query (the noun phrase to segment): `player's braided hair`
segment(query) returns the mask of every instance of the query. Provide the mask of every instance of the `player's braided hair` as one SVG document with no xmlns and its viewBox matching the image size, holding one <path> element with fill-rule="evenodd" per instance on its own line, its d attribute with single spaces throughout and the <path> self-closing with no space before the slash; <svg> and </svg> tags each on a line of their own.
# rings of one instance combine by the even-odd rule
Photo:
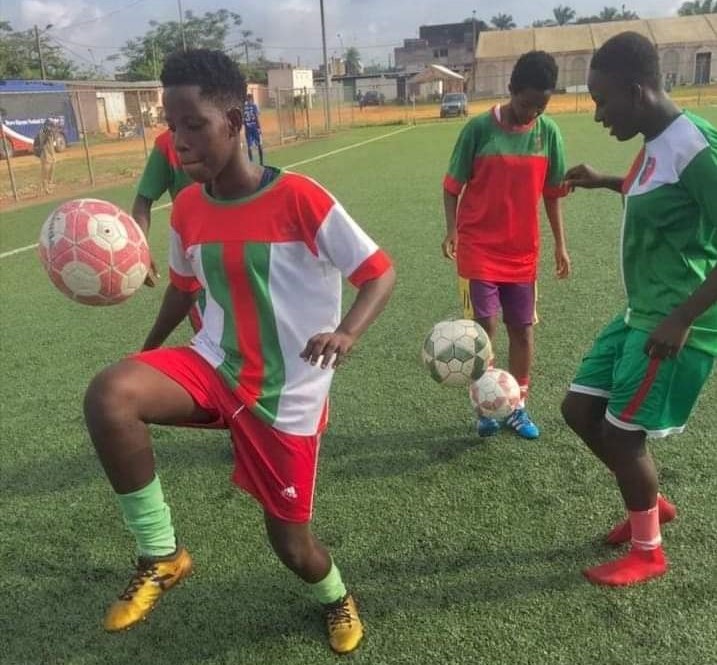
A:
<svg viewBox="0 0 717 665">
<path fill-rule="evenodd" d="M 221 51 L 206 49 L 192 49 L 185 51 L 178 51 L 171 54 L 165 60 L 160 79 L 164 87 L 172 86 L 193 85 L 199 86 L 202 96 L 214 99 L 229 107 L 236 106 L 242 106 L 245 100 L 247 87 L 245 78 L 237 64 Z"/>
<path fill-rule="evenodd" d="M 544 51 L 531 51 L 521 55 L 513 69 L 510 82 L 512 93 L 519 93 L 526 89 L 531 89 L 543 91 L 554 90 L 556 86 L 558 74 L 558 66 L 553 56 Z"/>
<path fill-rule="evenodd" d="M 627 85 L 637 84 L 646 85 L 656 89 L 660 86 L 660 72 L 659 57 L 656 47 L 648 38 L 636 32 L 628 31 L 614 36 L 605 42 L 594 54 L 591 61 L 591 69 L 616 77 Z"/>
</svg>

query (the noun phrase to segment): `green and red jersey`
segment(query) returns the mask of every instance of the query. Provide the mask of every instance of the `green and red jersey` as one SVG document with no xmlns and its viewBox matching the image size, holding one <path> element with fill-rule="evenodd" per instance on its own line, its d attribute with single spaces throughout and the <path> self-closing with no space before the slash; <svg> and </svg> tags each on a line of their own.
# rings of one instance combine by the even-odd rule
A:
<svg viewBox="0 0 717 665">
<path fill-rule="evenodd" d="M 236 396 L 261 419 L 284 432 L 310 436 L 321 430 L 325 422 L 327 399 L 333 371 L 306 363 L 300 356 L 308 340 L 317 333 L 334 331 L 340 322 L 342 275 L 357 287 L 382 275 L 391 265 L 390 260 L 325 189 L 306 176 L 282 171 L 271 183 L 251 196 L 233 201 L 214 200 L 201 184 L 190 185 L 179 194 L 172 211 L 170 242 L 170 279 L 177 288 L 190 292 L 203 287 L 207 295 L 202 328 L 192 340 L 192 347 L 214 367 Z"/>
<path fill-rule="evenodd" d="M 496 106 L 490 111 L 473 118 L 463 128 L 455 145 L 444 181 L 444 190 L 460 198 L 457 211 L 457 266 L 460 277 L 496 282 L 526 283 L 536 280 L 539 251 L 539 220 L 538 205 L 541 197 L 557 198 L 566 194 L 562 186 L 565 168 L 565 161 L 562 137 L 555 122 L 542 115 L 529 125 L 516 127 L 505 124 L 500 115 L 500 107 Z"/>
<path fill-rule="evenodd" d="M 625 205 L 622 231 L 621 256 L 622 272 L 628 303 L 625 321 L 631 327 L 651 332 L 659 322 L 687 299 L 717 267 L 717 129 L 705 120 L 685 111 L 657 137 L 645 143 L 624 183 Z M 687 344 L 717 357 L 717 303 L 694 322 Z"/>
<path fill-rule="evenodd" d="M 152 201 L 157 201 L 167 190 L 173 201 L 181 190 L 192 182 L 182 169 L 178 156 L 174 148 L 171 130 L 166 130 L 156 138 L 137 189 L 138 194 Z"/>
</svg>

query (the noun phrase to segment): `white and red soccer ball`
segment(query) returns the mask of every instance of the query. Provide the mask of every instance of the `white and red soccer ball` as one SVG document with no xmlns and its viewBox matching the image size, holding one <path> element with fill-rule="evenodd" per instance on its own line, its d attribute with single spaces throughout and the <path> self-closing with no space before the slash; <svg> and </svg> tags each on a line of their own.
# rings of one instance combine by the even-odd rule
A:
<svg viewBox="0 0 717 665">
<path fill-rule="evenodd" d="M 521 399 L 520 388 L 515 378 L 508 372 L 501 369 L 492 368 L 486 370 L 470 387 L 470 398 L 474 408 L 479 415 L 500 420 L 507 418 L 520 405 Z"/>
<path fill-rule="evenodd" d="M 148 245 L 142 230 L 129 215 L 110 202 L 94 199 L 78 199 L 65 202 L 49 216 L 42 227 L 39 242 L 39 252 L 40 258 L 53 284 L 68 297 L 81 303 L 91 305 L 114 305 L 127 299 L 143 284 L 150 265 L 150 255 Z"/>
</svg>

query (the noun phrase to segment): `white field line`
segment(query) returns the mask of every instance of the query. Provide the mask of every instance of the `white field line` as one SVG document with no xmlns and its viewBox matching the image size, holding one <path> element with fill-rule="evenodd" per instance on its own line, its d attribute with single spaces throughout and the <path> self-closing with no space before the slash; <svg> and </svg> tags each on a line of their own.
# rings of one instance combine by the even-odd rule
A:
<svg viewBox="0 0 717 665">
<path fill-rule="evenodd" d="M 331 151 L 321 154 L 317 156 L 289 164 L 281 167 L 287 169 L 292 168 L 319 160 L 353 149 L 384 139 L 409 130 L 414 128 L 410 126 L 375 137 Z M 2 259 L 34 249 L 39 246 L 37 242 L 36 244 L 29 245 L 0 253 L 0 259 Z M 167 203 L 153 208 L 154 211 L 166 209 L 171 207 L 171 203 Z"/>
</svg>

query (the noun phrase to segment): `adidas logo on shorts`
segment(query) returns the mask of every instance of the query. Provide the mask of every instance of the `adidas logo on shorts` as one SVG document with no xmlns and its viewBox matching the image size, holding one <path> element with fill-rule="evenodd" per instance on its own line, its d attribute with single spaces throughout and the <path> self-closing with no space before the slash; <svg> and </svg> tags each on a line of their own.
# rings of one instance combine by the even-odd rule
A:
<svg viewBox="0 0 717 665">
<path fill-rule="evenodd" d="M 285 498 L 291 500 L 295 500 L 299 497 L 295 487 L 293 485 L 284 488 L 281 492 L 281 495 Z"/>
</svg>

